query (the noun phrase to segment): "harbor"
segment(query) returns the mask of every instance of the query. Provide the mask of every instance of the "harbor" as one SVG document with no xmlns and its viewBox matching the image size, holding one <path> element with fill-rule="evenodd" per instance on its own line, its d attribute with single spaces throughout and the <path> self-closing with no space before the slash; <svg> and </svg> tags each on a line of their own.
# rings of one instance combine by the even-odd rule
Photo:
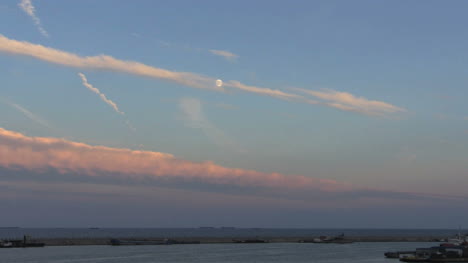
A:
<svg viewBox="0 0 468 263">
<path fill-rule="evenodd" d="M 42 242 L 38 242 L 34 240 L 31 240 L 29 236 L 24 235 L 22 239 L 6 239 L 0 240 L 0 248 L 16 248 L 23 247 L 21 248 L 30 247 L 44 247 L 46 243 Z"/>
<path fill-rule="evenodd" d="M 176 228 L 101 228 L 97 227 L 83 228 L 16 228 L 0 228 L 0 240 L 6 241 L 21 240 L 26 236 L 27 242 L 42 243 L 46 246 L 69 246 L 92 245 L 111 245 L 111 240 L 116 240 L 147 244 L 181 244 L 194 244 L 255 243 L 316 243 L 325 245 L 330 244 L 341 244 L 379 242 L 433 242 L 437 244 L 444 241 L 450 236 L 455 236 L 460 231 L 456 229 L 327 229 L 300 229 L 246 228 L 224 227 Z"/>
<path fill-rule="evenodd" d="M 457 234 L 455 237 L 448 238 L 441 243 L 436 246 L 427 247 L 421 248 L 417 248 L 411 251 L 393 251 L 384 253 L 385 258 L 391 258 L 398 259 L 402 262 L 468 262 L 468 235 Z"/>
<path fill-rule="evenodd" d="M 330 242 L 332 241 L 316 242 L 312 241 L 318 237 L 286 237 L 270 237 L 266 238 L 254 237 L 177 237 L 169 239 L 165 237 L 127 238 L 35 238 L 34 241 L 45 246 L 72 246 L 105 245 L 166 245 L 189 244 L 217 244 L 238 243 L 242 243 L 246 244 L 251 243 L 304 243 L 333 244 L 363 242 L 433 242 L 437 240 L 433 237 L 371 237 L 367 236 L 357 237 L 348 237 L 345 242 Z"/>
<path fill-rule="evenodd" d="M 50 237 L 34 237 L 30 235 L 23 235 L 23 238 L 0 238 L 0 248 L 6 248 L 13 253 L 18 253 L 16 248 L 27 248 L 34 251 L 54 251 L 58 249 L 65 251 L 77 249 L 106 250 L 103 248 L 120 247 L 116 250 L 108 250 L 109 255 L 119 253 L 115 251 L 140 251 L 139 247 L 145 247 L 144 251 L 170 251 L 177 250 L 182 252 L 209 248 L 216 250 L 220 247 L 241 251 L 249 247 L 259 252 L 273 247 L 290 248 L 291 250 L 308 248 L 321 253 L 325 251 L 335 251 L 332 253 L 342 253 L 353 251 L 361 251 L 365 254 L 370 249 L 378 246 L 381 260 L 372 262 L 468 262 L 467 237 L 459 234 L 450 238 L 444 237 L 430 231 L 426 231 L 425 235 L 407 235 L 415 230 L 409 230 L 404 234 L 395 234 L 399 231 L 381 230 L 374 230 L 375 235 L 357 235 L 358 231 L 351 231 L 349 236 L 346 231 L 328 230 L 333 235 L 324 235 L 324 231 L 311 230 L 302 232 L 314 234 L 303 236 L 293 236 L 294 228 L 287 232 L 283 230 L 267 229 L 210 228 L 206 227 L 190 229 L 192 235 L 184 235 L 176 236 L 175 233 L 183 233 L 187 234 L 190 230 L 171 231 L 172 235 L 160 230 L 158 235 L 134 235 L 139 231 L 132 230 L 134 237 L 123 231 L 104 229 L 95 227 L 86 229 L 80 229 L 81 236 L 71 237 L 55 237 L 51 235 L 70 233 L 70 229 L 54 230 L 57 232 L 48 232 Z M 35 232 L 27 229 L 15 228 L 7 231 L 17 231 L 14 233 Z M 145 233 L 158 232 L 154 229 L 147 229 Z M 101 236 L 112 232 L 113 236 Z M 265 235 L 254 235 L 262 232 Z M 282 232 L 284 235 L 274 235 Z M 367 230 L 361 231 L 368 234 Z M 100 237 L 97 233 L 101 233 Z"/>
</svg>

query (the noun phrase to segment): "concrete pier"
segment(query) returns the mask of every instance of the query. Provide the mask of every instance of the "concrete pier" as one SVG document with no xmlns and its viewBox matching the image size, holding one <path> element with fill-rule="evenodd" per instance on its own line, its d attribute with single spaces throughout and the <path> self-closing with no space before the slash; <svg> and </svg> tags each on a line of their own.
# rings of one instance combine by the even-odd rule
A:
<svg viewBox="0 0 468 263">
<path fill-rule="evenodd" d="M 37 242 L 43 243 L 47 246 L 62 246 L 85 245 L 110 245 L 111 238 L 44 238 L 42 239 L 33 239 Z M 435 237 L 377 237 L 364 236 L 360 237 L 346 237 L 346 240 L 354 242 L 438 242 L 439 238 Z M 191 237 L 189 238 L 185 237 L 183 238 L 171 238 L 171 240 L 182 242 L 180 243 L 200 242 L 200 244 L 233 243 L 242 239 L 250 239 L 253 237 L 224 237 L 220 238 L 204 237 Z M 306 237 L 259 237 L 271 243 L 297 243 L 303 240 L 310 240 L 315 237 Z M 122 238 L 128 240 L 151 241 L 157 241 L 162 240 L 166 237 L 156 237 L 152 238 Z"/>
</svg>

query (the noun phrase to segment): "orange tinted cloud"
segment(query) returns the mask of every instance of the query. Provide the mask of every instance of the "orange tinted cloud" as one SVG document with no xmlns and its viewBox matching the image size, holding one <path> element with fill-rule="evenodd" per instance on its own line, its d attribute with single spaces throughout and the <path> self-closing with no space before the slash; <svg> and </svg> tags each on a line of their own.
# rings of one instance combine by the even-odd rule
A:
<svg viewBox="0 0 468 263">
<path fill-rule="evenodd" d="M 266 173 L 250 170 L 223 167 L 210 161 L 202 162 L 193 162 L 179 159 L 170 154 L 150 151 L 137 151 L 128 149 L 89 145 L 57 138 L 31 137 L 15 132 L 0 128 L 0 166 L 11 168 L 19 167 L 31 170 L 44 170 L 52 168 L 62 173 L 75 173 L 92 176 L 98 176 L 104 174 L 118 174 L 135 178 L 152 177 L 160 177 L 189 179 L 214 184 L 261 187 L 278 189 L 301 190 L 315 190 L 332 192 L 336 191 L 351 190 L 349 185 L 330 180 L 317 179 L 305 176 L 287 175 L 276 173 Z"/>
</svg>

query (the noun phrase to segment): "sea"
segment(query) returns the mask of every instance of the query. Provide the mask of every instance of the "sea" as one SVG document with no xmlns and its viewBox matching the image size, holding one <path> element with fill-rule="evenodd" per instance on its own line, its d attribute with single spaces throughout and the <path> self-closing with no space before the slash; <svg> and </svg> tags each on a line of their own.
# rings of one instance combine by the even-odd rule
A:
<svg viewBox="0 0 468 263">
<path fill-rule="evenodd" d="M 308 228 L 246 228 L 224 227 L 173 228 L 99 228 L 95 227 L 91 228 L 32 228 L 10 227 L 0 227 L 0 239 L 21 239 L 25 234 L 34 238 L 152 238 L 156 237 L 163 238 L 180 238 L 201 237 L 210 238 L 233 237 L 259 237 L 263 238 L 276 237 L 301 237 L 334 236 L 344 234 L 347 236 L 396 237 L 416 237 L 420 236 L 427 237 L 448 237 L 453 236 L 459 233 L 466 234 L 468 230 L 462 229 L 346 229 L 334 228 L 330 229 L 322 228 L 318 229 Z"/>
<path fill-rule="evenodd" d="M 399 262 L 398 260 L 385 258 L 384 253 L 388 251 L 409 250 L 437 245 L 437 242 L 370 242 L 362 243 L 358 242 L 350 244 L 279 243 L 237 244 L 201 244 L 138 246 L 53 246 L 39 248 L 18 248 L 0 249 L 0 262 L 29 263 L 85 263 L 89 262 L 110 263 L 190 262 L 240 262 L 244 263 L 279 262 L 355 263 Z M 421 236 L 447 237 L 457 234 L 460 230 L 426 229 L 282 229 L 242 228 L 218 228 L 202 227 L 204 228 L 128 229 L 94 228 L 88 229 L 52 228 L 48 229 L 32 228 L 0 228 L 0 238 L 20 238 L 23 234 L 38 238 L 98 238 L 107 237 L 111 238 L 140 237 L 249 237 L 280 237 L 334 235 L 343 233 L 348 236 Z"/>
</svg>

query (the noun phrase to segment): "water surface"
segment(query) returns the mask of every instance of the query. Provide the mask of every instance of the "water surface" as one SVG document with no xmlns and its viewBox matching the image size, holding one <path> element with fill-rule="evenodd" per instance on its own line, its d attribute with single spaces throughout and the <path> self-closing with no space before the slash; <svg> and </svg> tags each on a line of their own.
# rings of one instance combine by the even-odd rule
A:
<svg viewBox="0 0 468 263">
<path fill-rule="evenodd" d="M 140 246 L 77 246 L 30 248 L 0 249 L 0 262 L 35 263 L 79 263 L 92 262 L 105 263 L 109 262 L 120 263 L 181 262 L 202 262 L 206 263 L 215 262 L 240 262 L 244 263 L 275 262 L 281 263 L 292 262 L 341 263 L 357 263 L 400 262 L 394 259 L 385 259 L 383 253 L 387 251 L 412 249 L 432 246 L 437 243 L 391 242 L 377 242 L 373 243 L 357 243 L 341 245 L 335 244 L 286 243 L 248 244 L 211 244 Z"/>
<path fill-rule="evenodd" d="M 99 228 L 95 229 L 89 228 L 0 228 L 0 238 L 22 238 L 24 234 L 36 238 L 131 238 L 129 237 L 152 238 L 156 237 L 165 238 L 207 237 L 217 238 L 218 237 L 260 237 L 264 238 L 273 237 L 314 237 L 322 235 L 334 236 L 343 233 L 347 236 L 366 236 L 379 237 L 383 236 L 402 237 L 448 237 L 457 234 L 460 230 L 452 229 L 302 229 L 296 228 L 292 229 L 268 228 Z M 462 234 L 468 232 L 468 230 L 461 230 Z"/>
</svg>

